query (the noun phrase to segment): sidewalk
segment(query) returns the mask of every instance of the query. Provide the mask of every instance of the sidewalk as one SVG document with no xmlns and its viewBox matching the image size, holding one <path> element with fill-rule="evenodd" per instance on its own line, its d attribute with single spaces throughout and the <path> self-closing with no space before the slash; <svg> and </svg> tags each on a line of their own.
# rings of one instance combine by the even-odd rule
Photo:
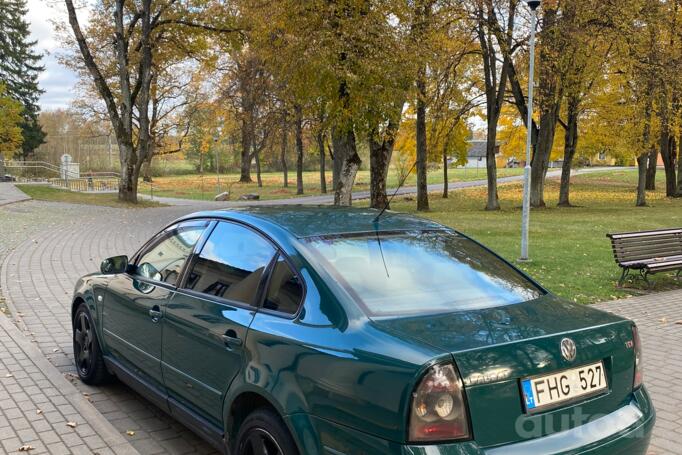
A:
<svg viewBox="0 0 682 455">
<path fill-rule="evenodd" d="M 682 376 L 682 312 L 682 289 L 619 300 L 598 303 L 593 306 L 633 320 L 637 324 L 642 341 L 643 348 L 644 382 L 651 396 L 656 409 L 657 419 L 648 455 L 682 454 L 682 385 L 679 380 Z"/>
<path fill-rule="evenodd" d="M 17 188 L 13 183 L 5 182 L 0 182 L 0 206 L 28 200 L 32 199 Z"/>
<path fill-rule="evenodd" d="M 77 391 L 42 354 L 35 346 L 20 333 L 7 316 L 0 314 L 0 344 L 4 347 L 0 352 L 0 447 L 3 453 L 58 454 L 140 455 L 90 403 L 85 396 Z"/>
</svg>

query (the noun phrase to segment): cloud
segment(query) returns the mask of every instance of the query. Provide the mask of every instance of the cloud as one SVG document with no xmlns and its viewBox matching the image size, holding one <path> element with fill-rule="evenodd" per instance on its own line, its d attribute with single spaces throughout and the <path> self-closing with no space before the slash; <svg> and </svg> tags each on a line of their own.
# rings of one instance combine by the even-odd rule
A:
<svg viewBox="0 0 682 455">
<path fill-rule="evenodd" d="M 65 12 L 52 5 L 47 0 L 28 0 L 27 4 L 28 8 L 27 20 L 29 21 L 32 38 L 37 41 L 37 50 L 45 55 L 42 61 L 46 71 L 40 76 L 39 81 L 40 86 L 45 92 L 40 98 L 39 104 L 43 110 L 62 108 L 67 108 L 74 98 L 74 86 L 77 81 L 77 76 L 71 71 L 58 63 L 55 56 L 60 50 L 60 44 L 56 37 L 56 33 L 52 24 L 52 20 L 65 18 Z"/>
</svg>

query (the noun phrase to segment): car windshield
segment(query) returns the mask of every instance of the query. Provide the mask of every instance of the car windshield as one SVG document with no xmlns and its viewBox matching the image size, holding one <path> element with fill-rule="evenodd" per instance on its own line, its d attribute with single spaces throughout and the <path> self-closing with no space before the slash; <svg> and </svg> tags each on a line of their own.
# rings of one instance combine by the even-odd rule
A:
<svg viewBox="0 0 682 455">
<path fill-rule="evenodd" d="M 307 243 L 314 255 L 331 274 L 360 304 L 370 316 L 388 316 L 410 314 L 436 313 L 485 308 L 518 303 L 538 298 L 544 293 L 514 268 L 471 240 L 454 232 L 438 231 L 418 231 L 420 232 L 375 233 L 307 238 Z"/>
</svg>

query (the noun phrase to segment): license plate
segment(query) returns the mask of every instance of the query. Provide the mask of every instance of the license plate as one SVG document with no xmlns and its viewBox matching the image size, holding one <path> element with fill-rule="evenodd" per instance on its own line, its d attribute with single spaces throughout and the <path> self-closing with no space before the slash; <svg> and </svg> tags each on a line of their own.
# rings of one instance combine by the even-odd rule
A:
<svg viewBox="0 0 682 455">
<path fill-rule="evenodd" d="M 603 362 L 596 363 L 570 369 L 560 372 L 532 378 L 523 379 L 521 382 L 524 399 L 527 411 L 533 412 L 562 403 L 597 394 L 607 389 L 608 385 L 606 379 Z"/>
</svg>

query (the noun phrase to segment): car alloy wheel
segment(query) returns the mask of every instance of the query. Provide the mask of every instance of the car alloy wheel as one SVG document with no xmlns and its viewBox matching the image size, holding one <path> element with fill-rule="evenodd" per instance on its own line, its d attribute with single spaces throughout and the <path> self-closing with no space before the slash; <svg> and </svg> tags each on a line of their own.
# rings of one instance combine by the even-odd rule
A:
<svg viewBox="0 0 682 455">
<path fill-rule="evenodd" d="M 89 373 L 93 362 L 93 339 L 94 335 L 91 323 L 85 312 L 81 312 L 75 322 L 74 333 L 75 348 L 76 364 L 82 375 L 86 377 Z"/>
<path fill-rule="evenodd" d="M 283 452 L 276 440 L 269 432 L 261 428 L 252 428 L 246 436 L 240 447 L 239 454 L 242 455 L 283 455 Z"/>
</svg>

